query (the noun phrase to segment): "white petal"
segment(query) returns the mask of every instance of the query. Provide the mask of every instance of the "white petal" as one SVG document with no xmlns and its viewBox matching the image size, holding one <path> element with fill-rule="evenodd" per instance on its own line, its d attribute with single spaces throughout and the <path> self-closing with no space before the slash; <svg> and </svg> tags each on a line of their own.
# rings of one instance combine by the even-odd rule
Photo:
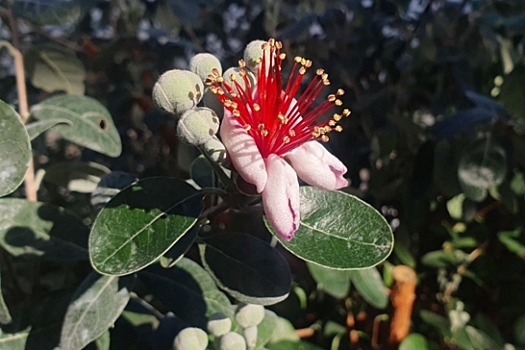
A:
<svg viewBox="0 0 525 350">
<path fill-rule="evenodd" d="M 258 192 L 261 193 L 265 186 L 267 181 L 267 173 L 264 161 L 254 140 L 246 131 L 229 111 L 225 110 L 224 117 L 221 123 L 220 131 L 221 139 L 235 168 L 244 180 L 256 186 Z"/>
<path fill-rule="evenodd" d="M 329 152 L 318 141 L 309 141 L 290 152 L 284 157 L 291 162 L 292 166 L 300 178 L 309 184 L 327 190 L 334 190 L 348 186 L 348 182 L 343 176 L 347 170 L 343 163 Z"/>
<path fill-rule="evenodd" d="M 297 176 L 291 166 L 283 159 L 277 155 L 271 154 L 265 161 L 268 174 L 268 181 L 262 193 L 263 204 L 266 215 L 270 223 L 280 237 L 289 242 L 293 238 L 295 231 L 299 228 L 300 216 L 300 201 L 299 186 Z"/>
</svg>

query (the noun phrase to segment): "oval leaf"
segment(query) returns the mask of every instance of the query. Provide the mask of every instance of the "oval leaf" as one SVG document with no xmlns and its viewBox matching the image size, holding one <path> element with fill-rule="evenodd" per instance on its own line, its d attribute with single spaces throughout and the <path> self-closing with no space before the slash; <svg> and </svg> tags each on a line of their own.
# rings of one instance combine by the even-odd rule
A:
<svg viewBox="0 0 525 350">
<path fill-rule="evenodd" d="M 233 318 L 234 314 L 231 304 L 226 296 L 218 290 L 213 280 L 205 270 L 196 263 L 186 258 L 182 258 L 175 267 L 168 269 L 164 269 L 157 265 L 152 266 L 138 274 L 141 280 L 155 297 L 174 313 L 178 317 L 188 323 L 189 325 L 206 329 L 207 318 L 216 313 L 221 313 L 229 318 Z"/>
<path fill-rule="evenodd" d="M 83 96 L 62 95 L 49 98 L 31 108 L 31 115 L 40 120 L 61 119 L 68 119 L 73 125 L 55 125 L 54 130 L 67 140 L 109 156 L 115 157 L 120 155 L 122 149 L 120 137 L 111 117 L 107 109 L 96 100 L 92 98 Z"/>
<path fill-rule="evenodd" d="M 199 246 L 203 265 L 215 280 L 218 286 L 240 301 L 252 304 L 271 305 L 283 300 L 288 296 L 291 286 L 291 273 L 287 262 L 279 253 L 266 242 L 249 235 L 229 233 L 224 235 L 216 235 L 205 240 L 205 244 Z"/>
<path fill-rule="evenodd" d="M 277 315 L 273 312 L 265 309 L 265 314 L 264 318 L 261 323 L 257 325 L 257 340 L 256 344 L 252 350 L 261 350 L 265 348 L 265 346 L 270 340 L 277 326 L 278 319 Z"/>
<path fill-rule="evenodd" d="M 318 283 L 318 287 L 327 293 L 335 298 L 341 298 L 345 297 L 348 293 L 350 286 L 350 280 L 347 271 L 336 270 L 327 268 L 322 266 L 310 263 L 307 263 L 308 270 L 316 282 Z"/>
<path fill-rule="evenodd" d="M 354 286 L 359 293 L 368 303 L 377 308 L 382 309 L 388 305 L 388 293 L 380 274 L 375 266 L 368 269 L 358 270 L 350 272 L 350 277 Z"/>
<path fill-rule="evenodd" d="M 28 168 L 31 157 L 31 149 L 30 140 L 26 130 L 21 121 L 19 116 L 12 107 L 0 100 L 0 196 L 4 196 L 13 192 L 23 181 Z"/>
<path fill-rule="evenodd" d="M 63 91 L 69 94 L 78 95 L 83 95 L 85 90 L 84 81 L 86 77 L 86 71 L 82 62 L 76 56 L 75 52 L 59 46 L 53 45 L 41 45 L 32 47 L 25 55 L 25 67 L 27 76 L 31 81 L 34 86 L 47 92 Z"/>
<path fill-rule="evenodd" d="M 92 193 L 90 202 L 93 207 L 98 211 L 112 198 L 116 195 L 123 189 L 129 186 L 138 180 L 136 176 L 132 174 L 126 172 L 118 171 L 114 171 L 102 177 L 98 183 L 96 189 Z"/>
<path fill-rule="evenodd" d="M 293 239 L 289 242 L 284 241 L 278 236 L 265 218 L 266 225 L 283 246 L 298 257 L 313 263 L 335 269 L 361 269 L 377 265 L 388 257 L 393 248 L 393 234 L 390 226 L 381 214 L 368 204 L 354 196 L 338 191 L 329 192 L 313 187 L 305 186 L 300 188 L 301 202 L 301 223 Z"/>
<path fill-rule="evenodd" d="M 92 272 L 83 282 L 73 297 L 72 301 L 68 307 L 62 328 L 60 344 L 60 348 L 64 350 L 74 350 L 81 349 L 104 334 L 113 324 L 123 311 L 130 298 L 130 291 L 133 281 L 132 277 L 120 278 L 112 276 L 102 276 Z"/>
<path fill-rule="evenodd" d="M 92 228 L 89 240 L 89 249 L 91 262 L 95 270 L 103 274 L 114 275 L 123 275 L 135 272 L 151 264 L 170 249 L 195 223 L 203 208 L 200 192 L 182 181 L 174 179 L 157 177 L 141 180 L 125 189 L 110 200 L 98 215 Z"/>
<path fill-rule="evenodd" d="M 69 120 L 65 119 L 48 119 L 50 120 L 39 121 L 31 123 L 26 125 L 26 129 L 31 140 L 33 140 L 41 134 L 58 124 L 66 124 L 72 126 L 72 124 Z"/>
<path fill-rule="evenodd" d="M 35 257 L 47 260 L 72 261 L 88 260 L 87 252 L 84 248 L 87 244 L 88 228 L 84 226 L 79 218 L 59 207 L 38 202 L 32 203 L 22 199 L 4 198 L 0 200 L 0 245 L 14 256 Z"/>
<path fill-rule="evenodd" d="M 10 314 L 6 304 L 4 300 L 3 295 L 1 292 L 1 288 L 0 289 L 0 324 L 9 324 L 12 320 L 12 318 Z M 0 286 L 1 287 L 1 283 Z"/>
<path fill-rule="evenodd" d="M 413 334 L 408 335 L 401 343 L 399 346 L 399 350 L 428 350 L 429 346 L 427 340 L 423 335 L 415 333 L 411 333 Z"/>
<path fill-rule="evenodd" d="M 26 349 L 27 340 L 29 336 L 30 330 L 29 329 L 16 333 L 4 333 L 0 334 L 0 348 L 7 350 L 22 350 Z"/>
</svg>

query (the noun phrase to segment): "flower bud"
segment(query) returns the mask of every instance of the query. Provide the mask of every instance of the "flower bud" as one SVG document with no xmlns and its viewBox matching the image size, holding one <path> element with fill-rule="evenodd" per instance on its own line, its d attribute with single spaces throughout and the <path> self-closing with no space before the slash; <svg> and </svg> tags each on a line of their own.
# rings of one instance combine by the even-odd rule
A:
<svg viewBox="0 0 525 350">
<path fill-rule="evenodd" d="M 198 76 L 190 71 L 173 69 L 162 74 L 154 86 L 152 94 L 153 99 L 156 106 L 161 109 L 172 114 L 180 114 L 196 106 L 200 101 L 204 92 L 204 85 Z"/>
<path fill-rule="evenodd" d="M 265 312 L 264 306 L 260 305 L 250 304 L 240 304 L 236 311 L 235 316 L 236 321 L 241 327 L 245 328 L 253 326 L 257 326 L 264 318 L 264 310 Z"/>
<path fill-rule="evenodd" d="M 221 337 L 220 340 L 220 350 L 246 350 L 246 344 L 244 339 L 240 334 L 233 332 L 229 332 Z"/>
<path fill-rule="evenodd" d="M 226 83 L 232 86 L 235 92 L 236 90 L 234 80 L 244 89 L 246 88 L 246 84 L 244 79 L 241 74 L 241 69 L 238 67 L 231 67 L 224 72 L 223 77 Z M 253 88 L 255 85 L 256 79 L 254 74 L 250 71 L 246 71 L 246 76 L 251 87 Z"/>
<path fill-rule="evenodd" d="M 179 332 L 174 341 L 174 350 L 206 350 L 208 343 L 208 337 L 206 333 L 202 330 L 198 328 L 186 328 Z"/>
<path fill-rule="evenodd" d="M 218 163 L 222 163 L 226 158 L 226 152 L 224 144 L 219 140 L 215 137 L 214 137 L 209 140 L 203 145 L 204 148 L 208 153 L 214 162 Z"/>
<path fill-rule="evenodd" d="M 244 338 L 249 349 L 250 349 L 254 348 L 257 342 L 258 330 L 257 326 L 253 326 L 245 328 L 244 328 L 243 332 Z"/>
<path fill-rule="evenodd" d="M 200 145 L 205 143 L 212 138 L 217 132 L 219 128 L 219 119 L 216 113 L 211 109 L 203 107 L 204 108 L 196 108 L 186 111 L 181 117 L 178 123 L 177 132 L 180 139 L 184 142 L 191 145 Z"/>
<path fill-rule="evenodd" d="M 227 333 L 231 330 L 232 321 L 226 316 L 220 313 L 216 313 L 210 317 L 208 321 L 207 326 L 209 332 L 216 337 L 219 337 Z"/>
<path fill-rule="evenodd" d="M 220 61 L 213 55 L 209 53 L 202 53 L 194 56 L 190 61 L 190 70 L 198 76 L 204 83 L 210 74 L 215 67 L 218 71 L 218 75 L 222 75 L 222 69 Z"/>
<path fill-rule="evenodd" d="M 259 65 L 262 59 L 263 51 L 262 46 L 267 42 L 262 40 L 254 40 L 247 45 L 244 52 L 244 60 L 247 68 L 253 72 L 257 72 L 258 65 Z"/>
<path fill-rule="evenodd" d="M 215 111 L 221 120 L 223 118 L 224 114 L 224 107 L 222 103 L 219 99 L 216 94 L 212 92 L 209 88 L 206 88 L 203 97 L 203 102 L 205 106 Z"/>
</svg>

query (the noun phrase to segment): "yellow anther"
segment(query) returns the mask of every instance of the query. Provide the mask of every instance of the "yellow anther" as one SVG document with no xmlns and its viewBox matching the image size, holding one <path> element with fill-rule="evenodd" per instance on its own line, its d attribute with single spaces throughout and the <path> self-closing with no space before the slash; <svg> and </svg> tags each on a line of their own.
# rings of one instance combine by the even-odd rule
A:
<svg viewBox="0 0 525 350">
<path fill-rule="evenodd" d="M 319 76 L 323 75 L 324 74 L 324 70 L 320 68 L 316 70 L 316 74 Z"/>
<path fill-rule="evenodd" d="M 251 129 L 251 125 L 250 124 L 245 124 L 243 127 L 246 131 L 250 131 Z"/>
<path fill-rule="evenodd" d="M 333 120 L 337 122 L 341 120 L 342 118 L 343 117 L 339 114 L 335 113 L 333 116 Z"/>
<path fill-rule="evenodd" d="M 295 56 L 294 60 L 296 63 L 300 63 L 302 59 L 300 56 Z"/>
<path fill-rule="evenodd" d="M 288 136 L 284 136 L 283 139 L 283 143 L 287 144 L 288 143 L 290 142 L 290 138 Z"/>
<path fill-rule="evenodd" d="M 294 137 L 296 134 L 294 130 L 292 129 L 291 128 L 288 132 L 288 134 L 291 136 L 289 137 Z"/>
<path fill-rule="evenodd" d="M 324 75 L 323 73 L 321 77 L 322 79 L 323 80 L 327 80 L 328 78 L 328 74 L 324 73 Z"/>
<path fill-rule="evenodd" d="M 326 143 L 327 142 L 329 141 L 329 137 L 326 135 L 322 135 L 321 137 L 321 141 Z"/>
<path fill-rule="evenodd" d="M 265 125 L 262 123 L 261 122 L 258 126 L 258 129 L 261 130 L 265 129 Z"/>
<path fill-rule="evenodd" d="M 335 102 L 335 103 L 336 106 L 340 106 L 344 103 L 340 100 L 338 98 Z"/>
<path fill-rule="evenodd" d="M 302 75 L 304 75 L 306 73 L 306 69 L 303 67 L 302 66 L 299 70 L 299 74 Z"/>
<path fill-rule="evenodd" d="M 348 109 L 344 109 L 342 113 L 344 117 L 346 117 L 350 115 L 351 113 L 352 112 Z"/>
<path fill-rule="evenodd" d="M 330 81 L 327 79 L 323 79 L 323 85 L 327 86 L 330 85 Z"/>
<path fill-rule="evenodd" d="M 238 107 L 238 103 L 237 103 L 233 101 L 232 101 L 231 105 L 233 109 L 237 109 Z"/>
<path fill-rule="evenodd" d="M 337 97 L 335 96 L 337 95 L 331 94 L 327 96 L 327 98 L 329 102 L 333 102 L 336 101 Z"/>
<path fill-rule="evenodd" d="M 217 94 L 222 95 L 226 94 L 225 93 L 223 89 L 222 88 L 218 88 L 217 90 Z"/>
<path fill-rule="evenodd" d="M 301 65 L 304 66 L 306 65 L 307 60 L 303 58 L 301 60 Z"/>
<path fill-rule="evenodd" d="M 282 49 L 282 43 L 281 41 L 277 41 L 275 44 L 275 45 L 278 49 Z"/>
<path fill-rule="evenodd" d="M 229 108 L 232 106 L 232 101 L 230 100 L 225 100 L 223 103 L 224 107 Z"/>
<path fill-rule="evenodd" d="M 312 66 L 312 61 L 310 60 L 306 60 L 305 64 L 307 68 L 308 68 Z"/>
<path fill-rule="evenodd" d="M 253 110 L 257 112 L 260 111 L 260 105 L 259 105 L 256 103 L 254 103 L 253 106 Z"/>
<path fill-rule="evenodd" d="M 212 70 L 212 74 L 215 76 L 220 76 L 219 70 L 217 68 L 213 68 Z"/>
<path fill-rule="evenodd" d="M 246 65 L 244 60 L 242 59 L 241 58 L 238 62 L 238 64 L 240 68 L 244 68 Z"/>
<path fill-rule="evenodd" d="M 279 56 L 279 57 L 281 60 L 285 60 L 286 56 L 286 54 L 285 53 L 281 53 Z"/>
<path fill-rule="evenodd" d="M 232 111 L 233 116 L 238 117 L 240 117 L 240 114 L 239 110 L 236 109 Z"/>
<path fill-rule="evenodd" d="M 336 126 L 337 122 L 334 120 L 332 119 L 328 121 L 328 125 L 332 127 Z"/>
<path fill-rule="evenodd" d="M 222 77 L 217 77 L 216 81 L 219 83 L 223 83 L 224 82 L 224 78 Z"/>
<path fill-rule="evenodd" d="M 270 46 L 274 46 L 275 44 L 275 40 L 274 38 L 270 38 L 268 41 L 268 43 Z"/>
<path fill-rule="evenodd" d="M 229 77 L 232 82 L 236 80 L 236 78 L 234 74 L 230 74 L 230 76 Z"/>
<path fill-rule="evenodd" d="M 231 97 L 234 98 L 238 97 L 238 94 L 234 92 L 230 92 Z"/>
<path fill-rule="evenodd" d="M 340 125 L 338 125 L 333 129 L 337 132 L 341 132 L 343 129 L 344 128 Z"/>
<path fill-rule="evenodd" d="M 261 135 L 264 137 L 268 136 L 268 130 L 264 129 L 260 131 Z"/>
<path fill-rule="evenodd" d="M 344 95 L 345 91 L 344 90 L 340 88 L 340 89 L 337 90 L 337 95 L 340 96 Z"/>
</svg>

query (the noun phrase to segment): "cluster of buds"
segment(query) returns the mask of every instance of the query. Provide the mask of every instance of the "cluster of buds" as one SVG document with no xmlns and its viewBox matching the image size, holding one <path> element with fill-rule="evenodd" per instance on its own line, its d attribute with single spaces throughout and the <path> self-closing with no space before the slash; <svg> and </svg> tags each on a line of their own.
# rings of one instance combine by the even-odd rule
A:
<svg viewBox="0 0 525 350">
<path fill-rule="evenodd" d="M 234 316 L 236 324 L 242 329 L 238 332 L 232 331 L 232 320 L 226 316 L 219 314 L 212 315 L 208 320 L 207 329 L 210 334 L 214 339 L 214 348 L 222 350 L 246 350 L 252 349 L 256 346 L 258 332 L 257 327 L 264 318 L 265 312 L 264 307 L 260 305 L 248 304 L 241 303 L 237 308 Z M 175 338 L 174 345 L 174 350 L 205 350 L 208 345 L 208 334 L 203 330 L 198 328 L 190 327 L 181 331 Z"/>
</svg>

